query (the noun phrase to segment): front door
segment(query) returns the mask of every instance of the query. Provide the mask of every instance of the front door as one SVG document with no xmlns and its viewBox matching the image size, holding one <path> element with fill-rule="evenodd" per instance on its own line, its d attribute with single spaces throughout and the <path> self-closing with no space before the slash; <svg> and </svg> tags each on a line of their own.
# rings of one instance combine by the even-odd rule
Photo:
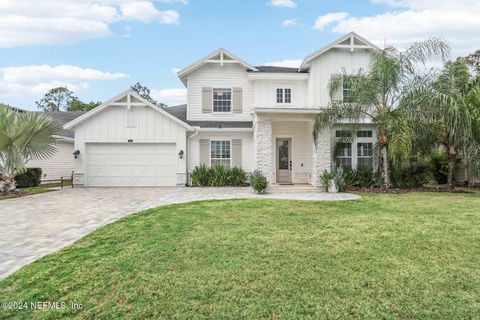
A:
<svg viewBox="0 0 480 320">
<path fill-rule="evenodd" d="M 287 138 L 276 138 L 276 151 L 277 157 L 276 161 L 277 175 L 277 182 L 281 184 L 288 184 L 292 183 L 292 177 L 291 173 L 292 171 L 291 150 L 292 148 L 291 143 L 291 139 Z"/>
</svg>

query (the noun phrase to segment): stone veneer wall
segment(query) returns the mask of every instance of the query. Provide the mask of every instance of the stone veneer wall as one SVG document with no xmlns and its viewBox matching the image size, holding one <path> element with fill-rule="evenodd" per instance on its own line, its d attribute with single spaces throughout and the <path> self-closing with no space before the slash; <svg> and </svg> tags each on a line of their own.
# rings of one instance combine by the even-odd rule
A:
<svg viewBox="0 0 480 320">
<path fill-rule="evenodd" d="M 272 136 L 272 120 L 260 120 L 255 122 L 254 131 L 255 164 L 256 169 L 261 170 L 264 175 L 266 176 L 269 183 L 274 183 L 273 155 Z"/>
<path fill-rule="evenodd" d="M 312 175 L 311 180 L 312 186 L 317 187 L 322 187 L 322 184 L 320 180 L 320 176 L 324 170 L 330 171 L 331 167 L 331 141 L 330 130 L 331 129 L 327 128 L 322 130 L 319 134 L 317 139 L 317 143 L 316 148 L 314 143 L 312 155 L 313 155 L 312 164 Z"/>
</svg>

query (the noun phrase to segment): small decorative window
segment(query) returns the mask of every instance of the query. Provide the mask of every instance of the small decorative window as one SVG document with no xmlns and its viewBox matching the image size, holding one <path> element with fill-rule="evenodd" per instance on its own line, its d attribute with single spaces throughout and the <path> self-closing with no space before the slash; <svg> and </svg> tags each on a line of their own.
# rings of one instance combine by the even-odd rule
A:
<svg viewBox="0 0 480 320">
<path fill-rule="evenodd" d="M 226 167 L 230 167 L 231 159 L 231 148 L 230 141 L 216 141 L 212 140 L 211 143 L 211 166 L 220 165 L 222 165 Z"/>
<path fill-rule="evenodd" d="M 351 143 L 347 143 L 339 142 L 341 143 L 337 143 L 336 152 L 337 156 L 336 157 L 336 164 L 337 166 L 341 166 L 345 168 L 351 168 L 352 166 L 352 145 Z"/>
<path fill-rule="evenodd" d="M 213 112 L 231 112 L 232 98 L 232 93 L 231 88 L 213 88 Z"/>
<path fill-rule="evenodd" d="M 370 130 L 361 130 L 357 131 L 357 137 L 362 138 L 371 138 L 373 136 L 373 132 Z"/>
<path fill-rule="evenodd" d="M 371 143 L 357 143 L 357 168 L 364 168 L 368 167 L 371 168 L 373 164 L 372 160 L 373 158 L 373 144 Z"/>
<path fill-rule="evenodd" d="M 292 99 L 292 90 L 289 88 L 277 88 L 276 91 L 276 100 L 278 104 L 283 103 L 290 104 Z"/>
</svg>

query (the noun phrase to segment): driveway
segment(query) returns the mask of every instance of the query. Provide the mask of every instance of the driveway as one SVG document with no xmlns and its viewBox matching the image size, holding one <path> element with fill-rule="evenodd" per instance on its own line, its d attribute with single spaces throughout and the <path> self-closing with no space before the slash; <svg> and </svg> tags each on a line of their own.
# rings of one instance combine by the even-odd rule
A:
<svg viewBox="0 0 480 320">
<path fill-rule="evenodd" d="M 47 193 L 0 201 L 0 280 L 24 266 L 45 255 L 58 250 L 72 243 L 96 229 L 129 214 L 150 208 L 162 205 L 200 200 L 217 199 L 250 198 L 270 198 L 300 200 L 352 200 L 360 197 L 355 195 L 342 193 L 334 194 L 312 192 L 300 193 L 280 193 L 260 195 L 254 194 L 250 188 L 201 188 L 166 187 L 162 188 L 101 188 L 67 189 Z"/>
</svg>

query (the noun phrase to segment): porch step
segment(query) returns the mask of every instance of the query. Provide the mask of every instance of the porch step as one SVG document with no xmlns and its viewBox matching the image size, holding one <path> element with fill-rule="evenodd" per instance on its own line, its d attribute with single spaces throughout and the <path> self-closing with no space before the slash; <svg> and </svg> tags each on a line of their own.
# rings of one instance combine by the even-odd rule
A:
<svg viewBox="0 0 480 320">
<path fill-rule="evenodd" d="M 289 185 L 281 184 L 273 184 L 268 187 L 267 192 L 272 193 L 294 193 L 299 192 L 297 193 L 310 192 L 325 192 L 324 188 L 317 188 L 312 186 L 308 184 L 293 184 Z"/>
</svg>

